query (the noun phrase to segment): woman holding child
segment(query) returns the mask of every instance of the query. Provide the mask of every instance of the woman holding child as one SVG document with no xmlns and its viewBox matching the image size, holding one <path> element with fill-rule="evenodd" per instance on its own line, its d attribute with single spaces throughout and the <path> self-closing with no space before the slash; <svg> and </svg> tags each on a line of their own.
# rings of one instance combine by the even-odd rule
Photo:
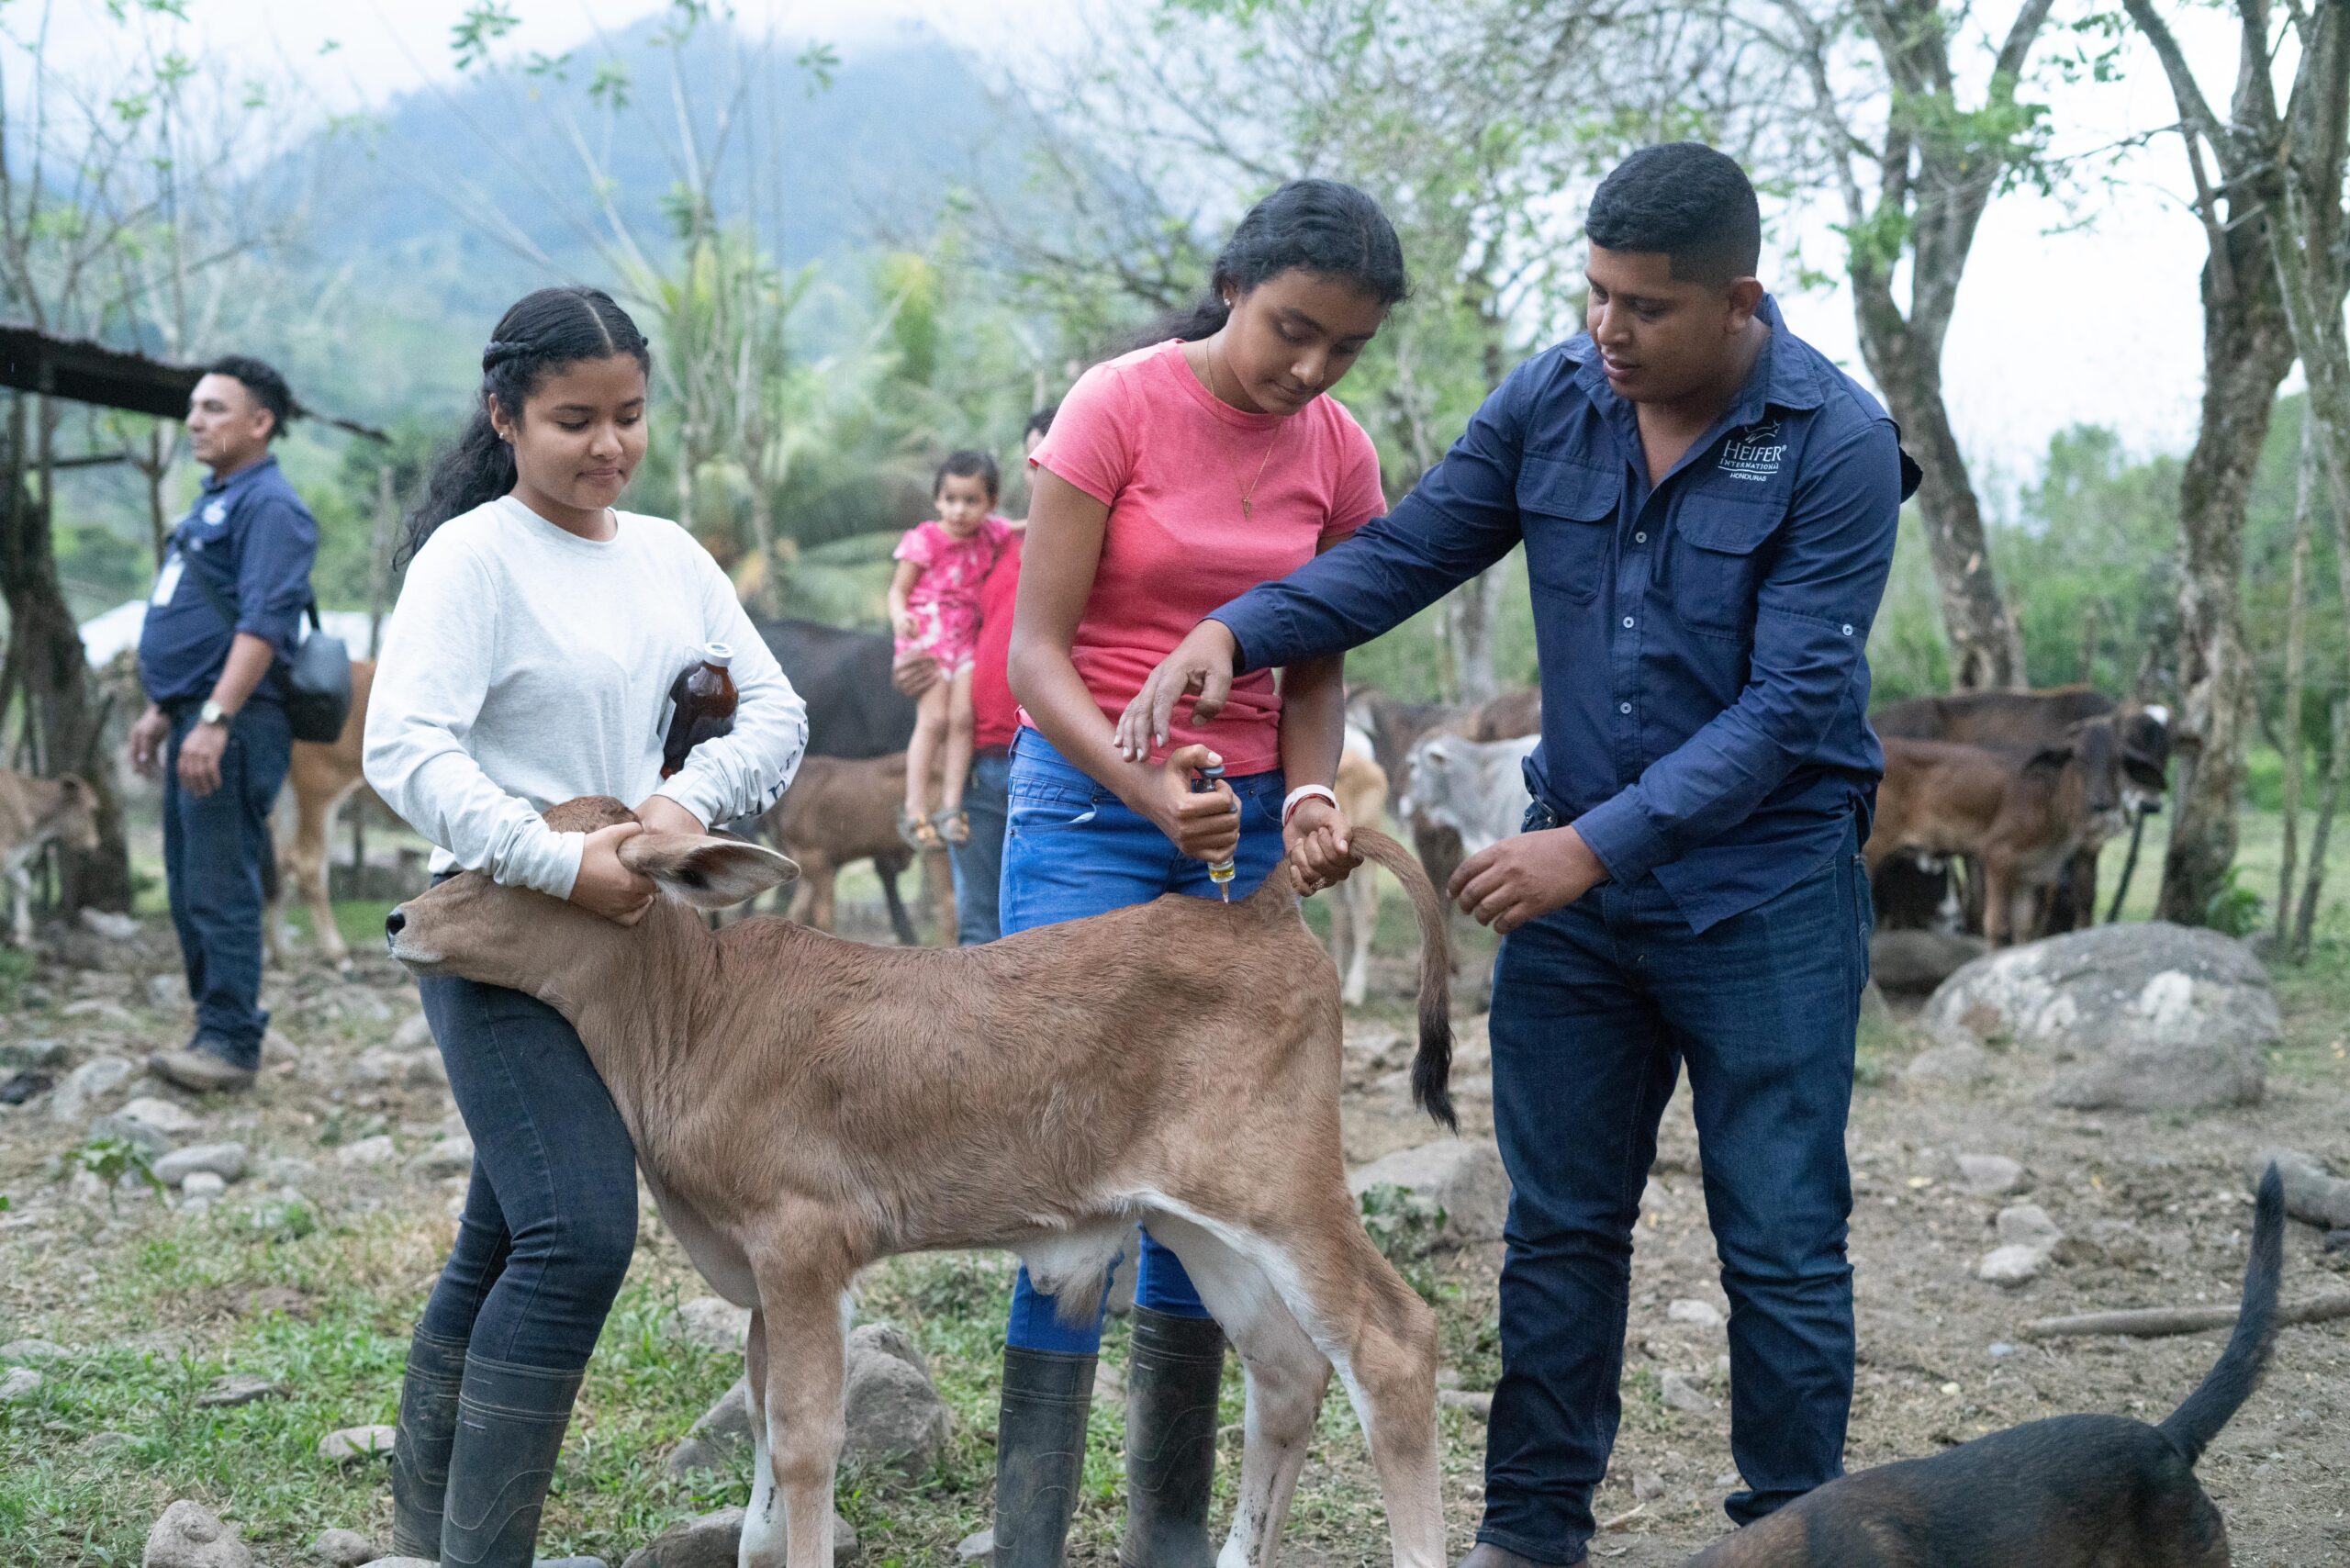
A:
<svg viewBox="0 0 2350 1568">
<path fill-rule="evenodd" d="M 1326 394 L 1349 370 L 1408 286 L 1395 234 L 1371 197 L 1331 180 L 1286 184 L 1248 212 L 1215 261 L 1209 297 L 1150 344 L 1091 368 L 1073 387 L 1033 457 L 1034 490 L 1010 659 L 1023 721 L 1013 749 L 1001 897 L 1005 934 L 1126 907 L 1171 892 L 1214 898 L 1210 865 L 1232 864 L 1231 897 L 1245 897 L 1287 857 L 1310 891 L 1342 878 L 1358 861 L 1332 790 L 1345 725 L 1341 659 L 1331 658 L 1242 678 L 1211 733 L 1176 723 L 1158 736 L 1118 721 L 1146 678 L 1203 615 L 1252 587 L 1284 576 L 1386 510 L 1374 447 L 1356 421 Z M 1206 1532 L 1224 1338 L 1173 1253 L 1143 1234 L 1128 1370 L 1127 1521 L 1121 1558 L 1130 1568 L 1205 1568 L 1216 1557 Z M 1076 1499 L 1102 1318 L 1066 1322 L 1023 1272 L 1014 1290 L 999 1433 L 995 1560 L 1000 1568 L 1050 1568 L 1059 1562 Z"/>
</svg>

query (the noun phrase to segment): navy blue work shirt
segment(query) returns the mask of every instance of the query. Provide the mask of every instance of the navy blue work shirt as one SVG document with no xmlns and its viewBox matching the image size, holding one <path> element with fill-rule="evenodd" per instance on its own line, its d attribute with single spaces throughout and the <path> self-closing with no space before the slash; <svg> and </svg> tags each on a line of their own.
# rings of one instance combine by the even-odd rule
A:
<svg viewBox="0 0 2350 1568">
<path fill-rule="evenodd" d="M 310 574 L 317 546 L 317 524 L 272 455 L 223 479 L 208 475 L 193 510 L 174 529 L 142 625 L 138 653 L 141 680 L 149 698 L 158 703 L 208 699 L 225 666 L 235 633 L 248 633 L 269 641 L 281 655 L 252 694 L 258 699 L 283 702 L 285 693 L 285 664 L 297 646 L 303 612 L 311 597 Z M 232 626 L 196 579 L 204 573 L 236 616 Z"/>
<path fill-rule="evenodd" d="M 1488 398 L 1448 454 L 1392 512 L 1297 571 L 1213 612 L 1237 638 L 1245 668 L 1274 666 L 1336 653 L 1384 633 L 1525 543 L 1541 673 L 1543 730 L 1527 771 L 1534 793 L 1577 830 L 1619 884 L 1653 874 L 1696 932 L 1755 906 L 1794 885 L 1837 848 L 1858 812 L 1863 839 L 1884 757 L 1866 719 L 1870 680 L 1864 648 L 1890 571 L 1899 508 L 1917 478 L 1882 406 L 1818 352 L 1791 334 L 1767 295 L 1757 315 L 1772 330 L 1741 391 L 1719 420 L 1651 487 L 1632 405 L 1613 392 L 1587 333 L 1526 361 Z"/>
</svg>

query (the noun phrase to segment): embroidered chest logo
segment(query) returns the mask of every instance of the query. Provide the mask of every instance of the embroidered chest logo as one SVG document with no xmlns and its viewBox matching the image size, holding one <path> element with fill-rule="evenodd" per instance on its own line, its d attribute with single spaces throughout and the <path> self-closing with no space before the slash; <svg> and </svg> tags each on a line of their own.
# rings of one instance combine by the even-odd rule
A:
<svg viewBox="0 0 2350 1568">
<path fill-rule="evenodd" d="M 224 521 L 227 514 L 226 500 L 214 499 L 203 510 L 204 521 L 208 524 L 217 526 Z"/>
<path fill-rule="evenodd" d="M 1780 469 L 1786 449 L 1778 420 L 1768 420 L 1731 433 L 1727 440 L 1718 467 L 1735 480 L 1759 482 L 1774 477 Z"/>
</svg>

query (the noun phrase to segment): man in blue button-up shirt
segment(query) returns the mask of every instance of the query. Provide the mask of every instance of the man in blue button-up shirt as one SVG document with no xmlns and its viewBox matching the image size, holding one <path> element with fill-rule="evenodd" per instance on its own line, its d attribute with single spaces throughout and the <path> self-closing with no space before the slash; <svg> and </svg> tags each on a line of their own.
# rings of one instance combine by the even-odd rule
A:
<svg viewBox="0 0 2350 1568">
<path fill-rule="evenodd" d="M 1462 908 L 1505 935 L 1490 1015 L 1497 1136 L 1514 1186 L 1500 1299 L 1504 1367 L 1488 1428 L 1487 1505 L 1473 1568 L 1580 1562 L 1617 1425 L 1631 1240 L 1662 1113 L 1685 1058 L 1730 1319 L 1732 1447 L 1746 1485 L 1727 1505 L 1744 1524 L 1840 1474 L 1853 1360 L 1844 1137 L 1871 913 L 1860 851 L 1883 759 L 1868 723 L 1865 644 L 1889 572 L 1898 509 L 1916 479 L 1884 409 L 1822 355 L 1792 335 L 1760 282 L 1757 199 L 1734 161 L 1693 143 L 1638 152 L 1603 183 L 1589 211 L 1589 332 L 1520 364 L 1396 511 L 1295 573 L 1218 610 L 1154 676 L 1135 713 L 1160 731 L 1183 692 L 1215 711 L 1233 673 L 1326 655 L 1376 637 L 1525 543 L 1542 674 L 1543 740 L 1527 766 L 1535 801 L 1525 833 L 1469 859 L 1451 882 Z"/>
<path fill-rule="evenodd" d="M 186 424 L 195 457 L 210 470 L 191 513 L 173 530 L 142 626 L 138 659 L 151 705 L 130 732 L 131 762 L 140 771 L 162 776 L 166 887 L 197 1021 L 190 1045 L 151 1058 L 151 1067 L 181 1086 L 200 1091 L 243 1088 L 252 1081 L 269 1016 L 257 1004 L 262 968 L 263 868 L 272 850 L 267 818 L 290 762 L 285 666 L 297 643 L 317 542 L 317 524 L 268 450 L 292 410 L 291 395 L 279 373 L 260 361 L 234 356 L 214 364 L 192 391 Z"/>
</svg>

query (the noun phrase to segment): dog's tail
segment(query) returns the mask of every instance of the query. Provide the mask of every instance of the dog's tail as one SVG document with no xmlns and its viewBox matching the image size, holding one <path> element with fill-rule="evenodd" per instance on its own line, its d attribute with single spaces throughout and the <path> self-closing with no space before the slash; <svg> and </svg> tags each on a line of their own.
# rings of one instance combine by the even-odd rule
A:
<svg viewBox="0 0 2350 1568">
<path fill-rule="evenodd" d="M 1452 1131 L 1459 1126 L 1449 1087 L 1452 1046 L 1449 995 L 1450 969 L 1446 906 L 1415 855 L 1384 833 L 1359 826 L 1352 832 L 1352 846 L 1367 859 L 1386 869 L 1402 884 L 1413 905 L 1422 941 L 1418 999 L 1419 1042 L 1411 1077 L 1415 1101 L 1437 1122 Z"/>
<path fill-rule="evenodd" d="M 2276 1333 L 2285 1217 L 2282 1177 L 2273 1162 L 2263 1174 L 2257 1191 L 2253 1238 L 2239 1318 L 2221 1357 L 2201 1384 L 2158 1428 L 2193 1464 L 2252 1393 L 2268 1363 Z"/>
</svg>

